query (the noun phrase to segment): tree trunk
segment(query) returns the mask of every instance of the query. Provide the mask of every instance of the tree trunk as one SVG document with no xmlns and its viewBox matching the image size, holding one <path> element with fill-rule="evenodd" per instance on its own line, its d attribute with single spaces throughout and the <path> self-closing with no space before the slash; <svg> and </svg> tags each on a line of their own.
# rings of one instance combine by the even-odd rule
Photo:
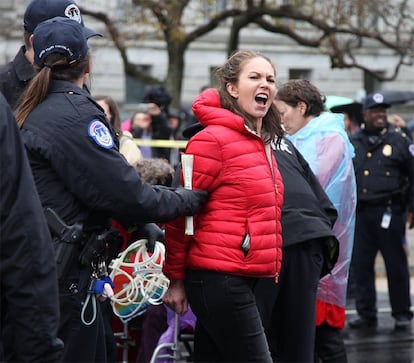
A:
<svg viewBox="0 0 414 363">
<path fill-rule="evenodd" d="M 183 72 L 185 64 L 184 58 L 186 49 L 187 47 L 182 44 L 178 42 L 169 42 L 167 47 L 168 49 L 168 68 L 166 82 L 166 87 L 171 94 L 172 98 L 172 107 L 179 108 L 181 107 L 181 96 L 183 77 Z"/>
</svg>

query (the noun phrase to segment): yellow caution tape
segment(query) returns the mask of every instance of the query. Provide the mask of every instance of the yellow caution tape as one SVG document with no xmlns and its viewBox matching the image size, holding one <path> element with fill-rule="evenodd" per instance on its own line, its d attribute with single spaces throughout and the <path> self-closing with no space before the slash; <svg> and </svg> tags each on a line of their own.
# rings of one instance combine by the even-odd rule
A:
<svg viewBox="0 0 414 363">
<path fill-rule="evenodd" d="M 187 145 L 188 141 L 184 140 L 165 140 L 157 139 L 153 140 L 134 138 L 134 142 L 139 146 L 148 146 L 162 148 L 180 148 L 185 149 L 186 145 Z"/>
</svg>

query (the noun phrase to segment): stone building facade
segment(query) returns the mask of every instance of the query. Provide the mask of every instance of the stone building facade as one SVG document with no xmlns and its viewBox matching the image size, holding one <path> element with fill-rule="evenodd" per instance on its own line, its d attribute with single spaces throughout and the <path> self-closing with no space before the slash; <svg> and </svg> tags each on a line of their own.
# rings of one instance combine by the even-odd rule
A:
<svg viewBox="0 0 414 363">
<path fill-rule="evenodd" d="M 271 58 L 277 69 L 277 81 L 280 83 L 294 77 L 304 77 L 315 83 L 324 94 L 344 96 L 357 99 L 364 95 L 368 79 L 360 69 L 331 69 L 328 57 L 319 53 L 318 50 L 299 46 L 287 37 L 267 32 L 252 26 L 242 31 L 241 36 L 240 48 L 259 50 Z M 111 94 L 124 108 L 129 103 L 139 103 L 143 85 L 136 84 L 125 77 L 121 58 L 110 38 L 107 36 L 103 38 L 96 38 L 89 41 L 92 48 L 93 69 L 90 87 L 94 94 Z M 226 57 L 226 42 L 228 35 L 228 26 L 225 24 L 190 45 L 186 53 L 182 98 L 183 105 L 189 105 L 202 86 L 210 84 L 211 70 L 223 63 Z M 4 64 L 13 58 L 22 42 L 22 21 L 24 10 L 29 0 L 0 0 L 0 64 Z M 167 55 L 164 44 L 161 40 L 145 41 L 137 41 L 129 44 L 128 53 L 132 61 L 140 65 L 152 75 L 160 79 L 165 77 L 167 69 Z M 385 49 L 374 48 L 363 50 L 364 62 L 371 65 L 377 71 L 389 71 L 395 61 L 392 53 Z M 77 3 L 82 6 L 120 16 L 127 11 L 128 0 L 78 0 Z M 414 73 L 411 67 L 402 67 L 396 81 L 369 86 L 379 89 L 388 89 L 411 90 L 414 82 Z M 104 34 L 106 30 L 103 24 L 85 16 L 85 23 Z M 403 109 L 404 116 L 411 119 L 410 111 Z M 193 9 L 193 14 L 197 14 L 197 9 Z"/>
</svg>

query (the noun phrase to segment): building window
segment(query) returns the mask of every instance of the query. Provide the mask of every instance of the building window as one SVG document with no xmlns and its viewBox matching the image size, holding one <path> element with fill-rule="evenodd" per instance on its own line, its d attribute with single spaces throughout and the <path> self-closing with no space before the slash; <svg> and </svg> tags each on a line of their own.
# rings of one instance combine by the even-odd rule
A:
<svg viewBox="0 0 414 363">
<path fill-rule="evenodd" d="M 210 66 L 209 69 L 209 85 L 210 87 L 214 87 L 218 86 L 217 83 L 216 76 L 216 72 L 219 67 L 220 66 Z"/>
<path fill-rule="evenodd" d="M 291 68 L 293 69 L 289 69 L 289 79 L 302 79 L 311 80 L 312 74 L 312 70 L 310 69 L 295 69 Z"/>
<path fill-rule="evenodd" d="M 381 90 L 382 88 L 382 82 L 375 78 L 370 74 L 369 74 L 366 72 L 364 72 L 364 88 L 366 92 L 366 94 L 372 93 L 372 92 Z M 384 71 L 377 71 L 376 73 L 382 75 L 380 74 L 384 74 Z"/>
<path fill-rule="evenodd" d="M 215 2 L 207 2 L 209 1 L 202 2 L 201 7 L 202 5 L 202 10 L 206 13 L 217 13 L 226 10 L 227 5 L 227 1 L 225 0 L 219 0 Z"/>
<path fill-rule="evenodd" d="M 135 79 L 130 76 L 126 75 L 126 103 L 140 103 L 145 95 L 146 85 L 143 81 Z M 140 65 L 139 67 L 140 71 L 147 73 L 147 74 L 151 74 L 151 65 Z"/>
</svg>

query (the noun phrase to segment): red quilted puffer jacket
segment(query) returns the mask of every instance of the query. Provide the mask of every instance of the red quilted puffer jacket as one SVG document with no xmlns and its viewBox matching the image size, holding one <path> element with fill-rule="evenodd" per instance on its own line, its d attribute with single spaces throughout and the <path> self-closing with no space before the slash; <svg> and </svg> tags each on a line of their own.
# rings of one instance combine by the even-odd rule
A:
<svg viewBox="0 0 414 363">
<path fill-rule="evenodd" d="M 218 93 L 213 89 L 209 89 L 198 96 L 192 105 L 195 115 L 205 128 L 190 139 L 185 152 L 194 155 L 193 180 L 193 189 L 208 190 L 210 198 L 194 218 L 195 235 L 190 237 L 184 235 L 184 218 L 178 219 L 166 226 L 166 260 L 163 272 L 171 279 L 184 279 L 186 268 L 212 270 L 245 276 L 260 277 L 278 277 L 282 261 L 281 211 L 283 200 L 283 184 L 272 152 L 268 151 L 272 162 L 271 169 L 264 142 L 255 133 L 247 129 L 242 118 L 225 109 L 221 108 Z M 247 252 L 242 250 L 242 243 L 246 235 L 250 235 L 250 248 Z"/>
</svg>

